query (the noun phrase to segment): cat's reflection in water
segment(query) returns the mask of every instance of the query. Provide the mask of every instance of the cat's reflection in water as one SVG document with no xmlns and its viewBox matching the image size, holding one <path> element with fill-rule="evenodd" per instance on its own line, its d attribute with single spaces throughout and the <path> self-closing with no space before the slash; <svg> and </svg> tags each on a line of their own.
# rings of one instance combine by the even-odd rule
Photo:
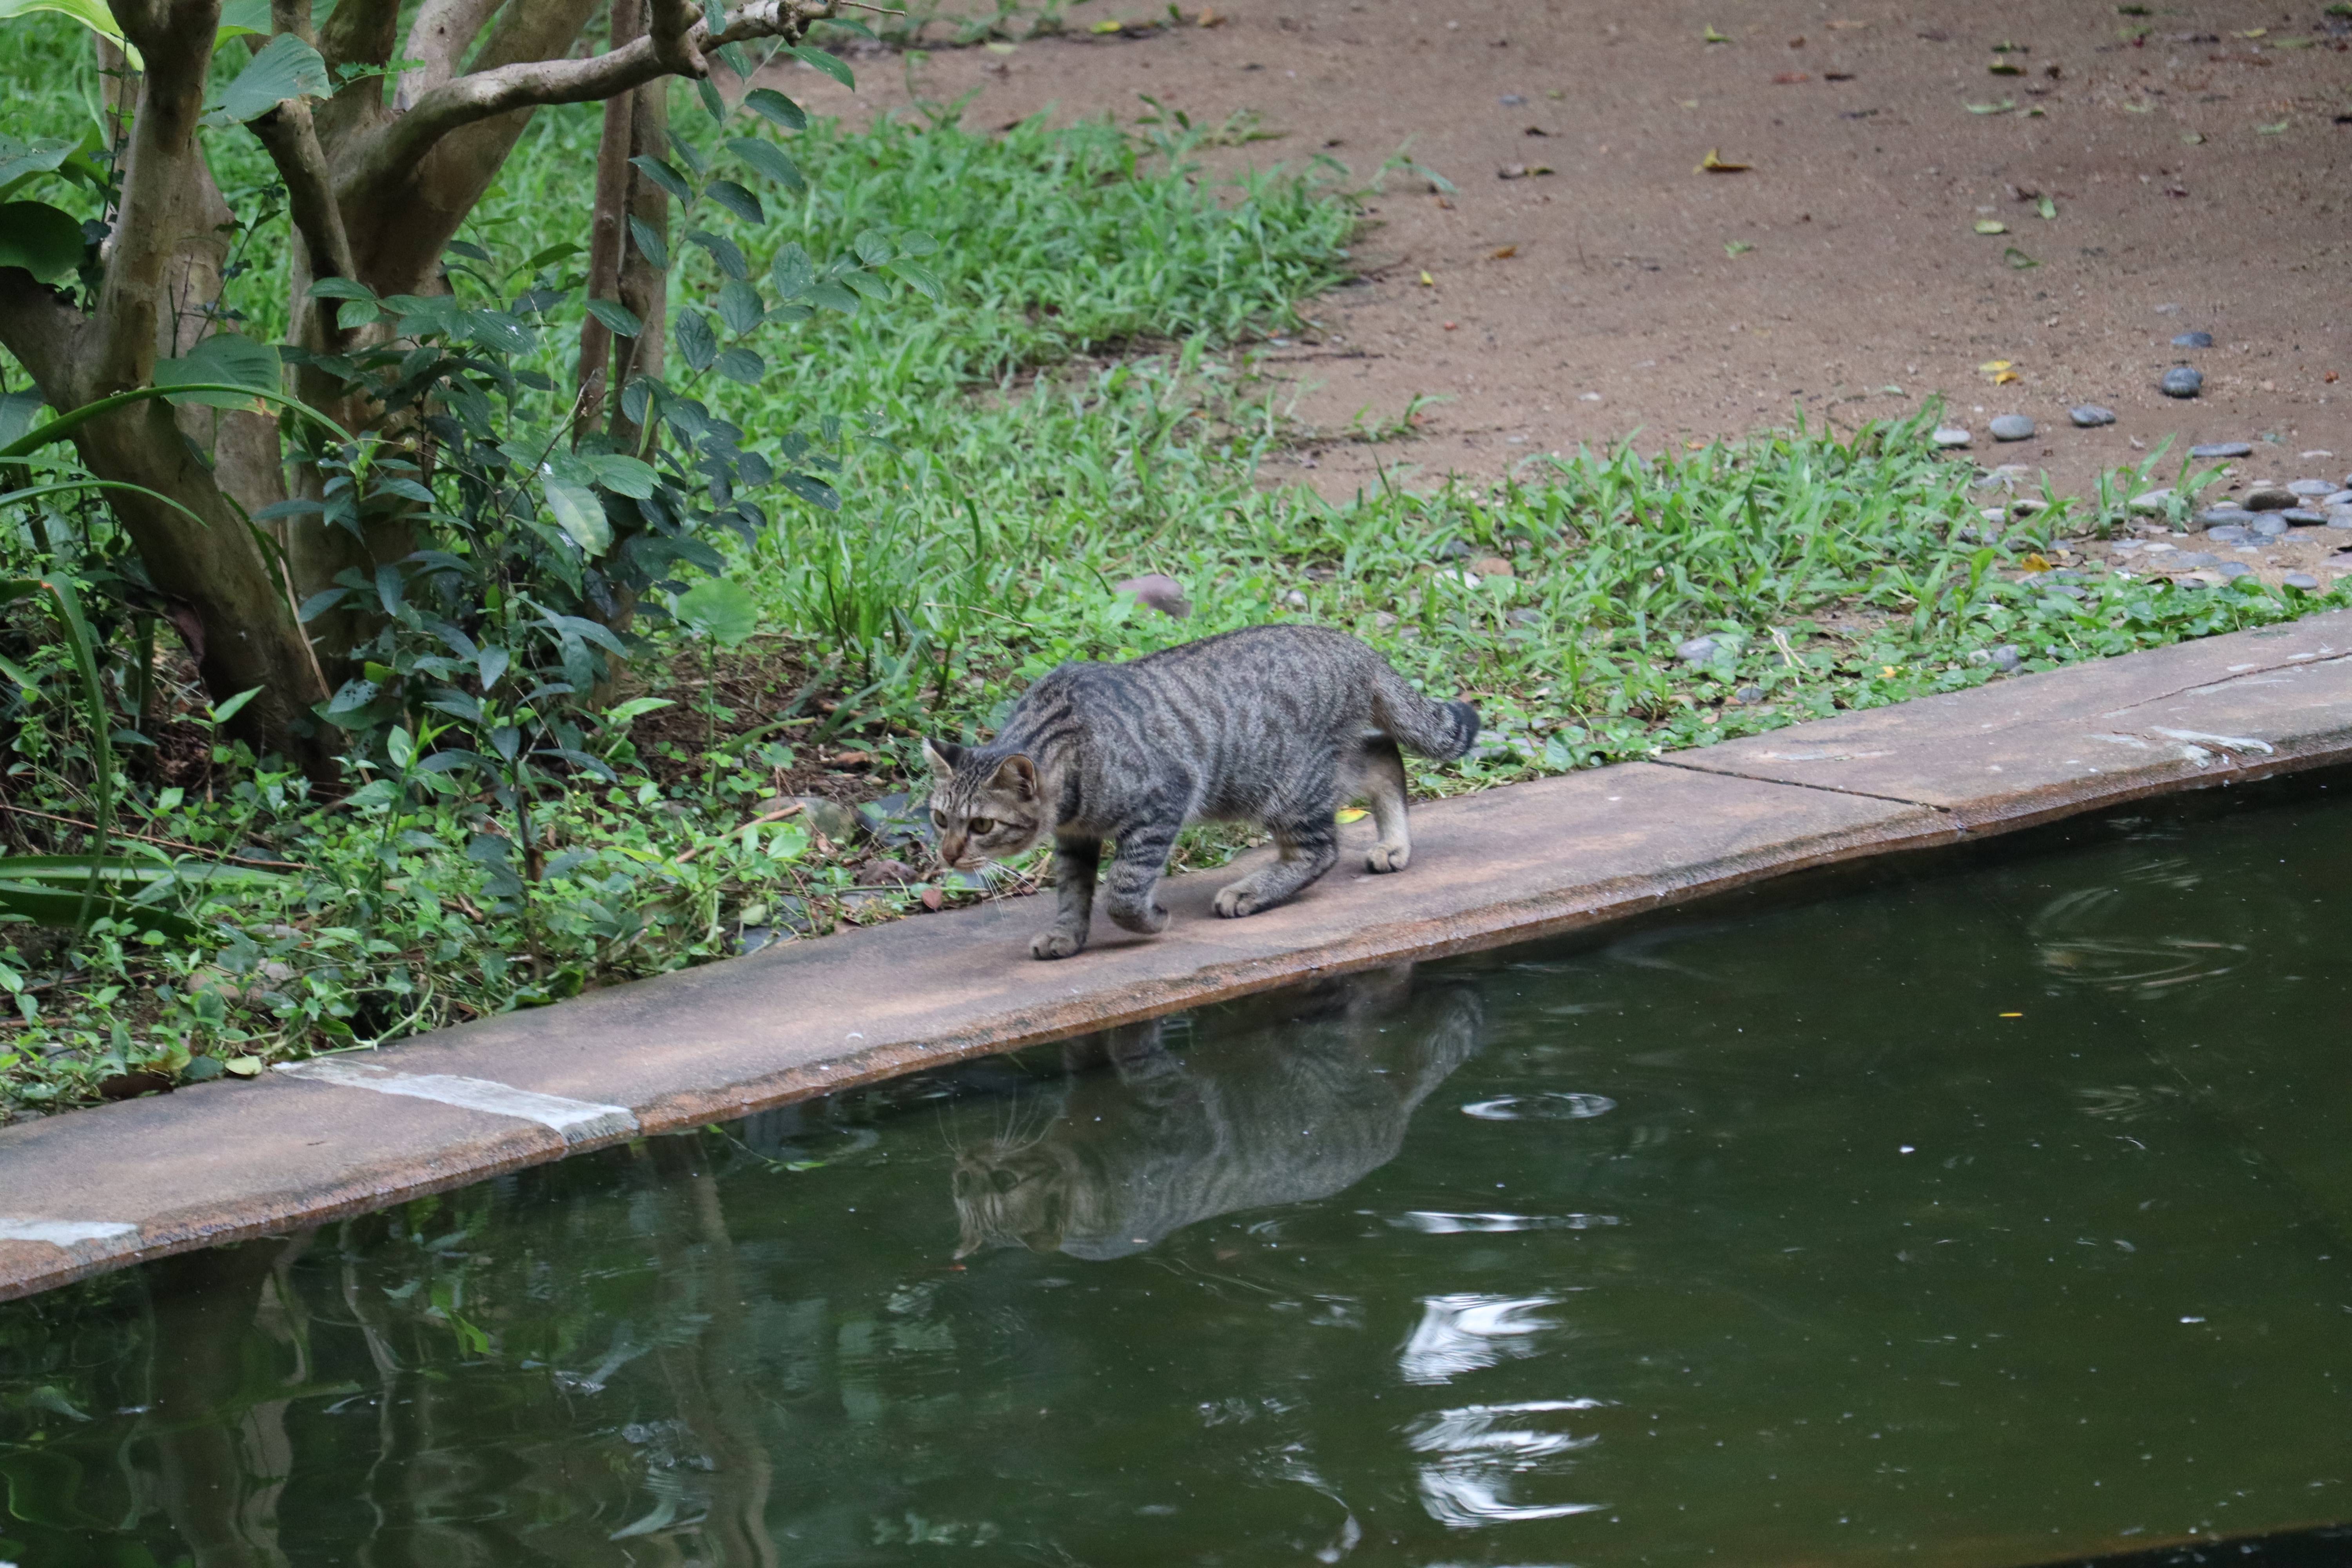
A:
<svg viewBox="0 0 2352 1568">
<path fill-rule="evenodd" d="M 1193 1019 L 1189 1047 L 1171 1050 L 1172 1029 L 1163 1019 L 1075 1040 L 1064 1051 L 1065 1074 L 1015 1119 L 1028 1129 L 960 1151 L 952 1182 L 961 1233 L 957 1257 L 1013 1244 L 1097 1260 L 1138 1253 L 1192 1222 L 1253 1208 L 1320 1199 L 1344 1190 L 1397 1155 L 1413 1110 L 1479 1046 L 1482 1003 L 1467 985 L 1416 984 L 1407 964 L 1215 1010 Z"/>
</svg>

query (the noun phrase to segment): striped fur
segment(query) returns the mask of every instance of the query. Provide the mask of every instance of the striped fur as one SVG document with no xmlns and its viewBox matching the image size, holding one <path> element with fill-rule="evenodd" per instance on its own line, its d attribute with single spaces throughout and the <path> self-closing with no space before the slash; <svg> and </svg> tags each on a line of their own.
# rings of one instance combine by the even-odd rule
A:
<svg viewBox="0 0 2352 1568">
<path fill-rule="evenodd" d="M 983 746 L 926 743 L 935 779 L 931 805 L 942 863 L 965 869 L 1020 854 L 1052 835 L 1059 906 L 1055 926 L 1031 944 L 1037 958 L 1064 958 L 1083 950 L 1098 879 L 1109 919 L 1131 931 L 1158 932 L 1169 918 L 1154 894 L 1180 828 L 1192 821 L 1222 820 L 1260 825 L 1275 837 L 1280 858 L 1219 891 L 1213 906 L 1220 916 L 1242 917 L 1288 900 L 1328 870 L 1337 859 L 1336 808 L 1351 798 L 1370 804 L 1379 837 L 1366 861 L 1372 872 L 1403 870 L 1411 853 L 1402 748 L 1444 762 L 1463 756 L 1477 735 L 1479 716 L 1466 701 L 1434 702 L 1421 696 L 1370 647 L 1344 634 L 1302 625 L 1246 627 L 1121 665 L 1067 664 L 1045 676 L 1021 699 L 998 738 Z M 1106 839 L 1116 844 L 1107 870 L 1100 865 Z"/>
</svg>

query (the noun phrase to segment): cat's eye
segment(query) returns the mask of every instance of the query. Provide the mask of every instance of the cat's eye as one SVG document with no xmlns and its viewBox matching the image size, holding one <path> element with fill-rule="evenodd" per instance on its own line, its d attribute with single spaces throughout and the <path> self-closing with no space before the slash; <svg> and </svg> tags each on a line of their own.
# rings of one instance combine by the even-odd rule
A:
<svg viewBox="0 0 2352 1568">
<path fill-rule="evenodd" d="M 934 808 L 929 814 L 934 826 L 939 828 L 943 829 L 949 826 L 949 818 L 945 813 Z"/>
<path fill-rule="evenodd" d="M 968 828 L 971 833 L 976 835 L 985 835 L 992 832 L 996 825 L 992 819 L 982 817 L 975 817 L 969 820 Z"/>
</svg>

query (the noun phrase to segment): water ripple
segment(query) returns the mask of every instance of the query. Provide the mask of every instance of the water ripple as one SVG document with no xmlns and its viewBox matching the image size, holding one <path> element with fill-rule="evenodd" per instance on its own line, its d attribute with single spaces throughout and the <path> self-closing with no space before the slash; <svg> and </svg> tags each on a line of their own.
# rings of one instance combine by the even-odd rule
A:
<svg viewBox="0 0 2352 1568">
<path fill-rule="evenodd" d="M 1505 1096 L 1462 1105 L 1463 1113 L 1477 1119 L 1492 1121 L 1566 1121 L 1595 1118 L 1615 1109 L 1617 1102 L 1603 1095 L 1566 1091 L 1550 1091 L 1538 1094 Z"/>
</svg>

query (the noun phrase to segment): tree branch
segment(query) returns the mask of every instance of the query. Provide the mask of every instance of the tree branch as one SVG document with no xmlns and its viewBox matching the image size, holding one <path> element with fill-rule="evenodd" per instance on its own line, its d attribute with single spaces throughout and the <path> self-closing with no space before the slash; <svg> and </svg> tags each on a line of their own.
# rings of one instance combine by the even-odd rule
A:
<svg viewBox="0 0 2352 1568">
<path fill-rule="evenodd" d="M 657 59 L 667 73 L 696 79 L 707 78 L 709 68 L 698 48 L 692 36 L 700 19 L 700 8 L 689 0 L 650 0 L 648 29 Z"/>
<path fill-rule="evenodd" d="M 356 278 L 352 253 L 333 188 L 331 173 L 307 103 L 289 99 L 249 123 L 288 188 L 290 222 L 309 250 L 309 275 L 313 280 L 323 277 Z"/>
<path fill-rule="evenodd" d="M 146 384 L 157 353 L 160 302 L 164 299 L 167 269 L 186 237 L 177 218 L 202 165 L 194 141 L 218 20 L 219 0 L 122 0 L 116 19 L 145 58 L 121 192 L 96 314 L 91 354 L 79 368 L 80 397 L 108 395 Z"/>
<path fill-rule="evenodd" d="M 73 385 L 80 340 L 89 322 L 71 303 L 68 296 L 35 280 L 29 272 L 16 268 L 0 268 L 0 344 L 30 372 L 45 400 L 55 409 L 69 409 L 79 403 Z"/>
<path fill-rule="evenodd" d="M 470 124 L 520 109 L 556 104 L 602 100 L 671 72 L 649 36 L 585 59 L 539 59 L 501 66 L 459 77 L 425 93 L 405 114 L 385 125 L 355 146 L 337 187 L 345 204 L 380 199 L 442 139 Z M 834 16 L 839 0 L 755 0 L 731 12 L 728 29 L 714 37 L 704 20 L 696 19 L 680 42 L 699 56 L 725 44 L 771 37 L 799 38 L 812 22 Z"/>
<path fill-rule="evenodd" d="M 401 77 L 394 97 L 395 111 L 405 113 L 422 95 L 446 83 L 457 74 L 457 67 L 497 7 L 500 0 L 426 0 L 409 30 L 401 58 L 422 62 Z"/>
</svg>

